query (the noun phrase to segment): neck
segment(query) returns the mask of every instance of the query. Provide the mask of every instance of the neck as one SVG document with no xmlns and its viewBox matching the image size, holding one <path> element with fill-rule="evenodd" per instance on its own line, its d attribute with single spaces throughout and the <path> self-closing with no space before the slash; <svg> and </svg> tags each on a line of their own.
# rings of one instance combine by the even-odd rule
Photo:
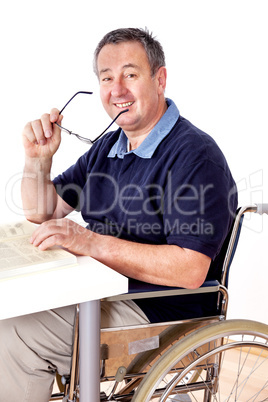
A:
<svg viewBox="0 0 268 402">
<path fill-rule="evenodd" d="M 133 133 L 134 132 L 125 131 L 126 136 L 128 137 L 129 143 L 129 151 L 136 149 L 144 140 L 149 134 L 155 126 L 165 113 L 168 107 L 166 102 L 165 100 L 160 111 L 159 116 L 157 120 L 153 122 L 154 123 L 145 130 L 143 130 Z"/>
</svg>

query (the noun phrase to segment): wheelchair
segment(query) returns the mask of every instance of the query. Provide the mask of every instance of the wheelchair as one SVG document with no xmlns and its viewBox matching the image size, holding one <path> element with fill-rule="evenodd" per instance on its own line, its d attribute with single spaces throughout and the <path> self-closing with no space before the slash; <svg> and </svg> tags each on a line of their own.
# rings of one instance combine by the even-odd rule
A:
<svg viewBox="0 0 268 402">
<path fill-rule="evenodd" d="M 192 401 L 268 401 L 268 325 L 259 322 L 247 320 L 226 320 L 228 302 L 228 282 L 230 268 L 237 245 L 245 213 L 251 212 L 259 214 L 268 213 L 268 204 L 258 204 L 240 208 L 237 212 L 232 228 L 225 241 L 219 256 L 222 268 L 221 280 L 206 281 L 199 289 L 191 290 L 158 286 L 138 283 L 125 294 L 104 299 L 107 301 L 153 297 L 202 293 L 215 293 L 217 302 L 217 314 L 213 316 L 159 323 L 116 328 L 101 329 L 101 341 L 100 382 L 101 386 L 100 401 L 144 402 L 155 401 L 163 402 Z M 65 385 L 61 393 L 52 395 L 51 400 L 60 399 L 71 402 L 79 401 L 79 370 L 78 366 L 79 348 L 78 322 L 79 318 L 79 306 L 77 306 L 77 312 L 71 373 L 69 377 L 63 377 L 62 381 Z"/>
</svg>

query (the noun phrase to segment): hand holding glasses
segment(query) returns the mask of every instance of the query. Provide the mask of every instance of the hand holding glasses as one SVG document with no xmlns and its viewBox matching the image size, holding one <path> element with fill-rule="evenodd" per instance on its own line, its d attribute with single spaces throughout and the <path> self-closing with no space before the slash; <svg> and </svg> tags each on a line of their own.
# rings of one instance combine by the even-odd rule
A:
<svg viewBox="0 0 268 402">
<path fill-rule="evenodd" d="M 70 135 L 72 135 L 76 136 L 79 140 L 91 145 L 92 145 L 106 132 L 117 119 L 120 115 L 128 111 L 129 111 L 129 109 L 125 109 L 120 112 L 108 126 L 100 135 L 93 140 L 91 140 L 88 138 L 84 137 L 65 128 L 59 124 L 58 123 L 54 123 L 59 127 L 60 127 L 62 131 L 64 131 Z M 61 110 L 59 113 L 60 115 L 67 106 L 74 98 L 76 96 L 79 94 L 91 94 L 94 92 L 80 91 L 73 95 Z"/>
</svg>

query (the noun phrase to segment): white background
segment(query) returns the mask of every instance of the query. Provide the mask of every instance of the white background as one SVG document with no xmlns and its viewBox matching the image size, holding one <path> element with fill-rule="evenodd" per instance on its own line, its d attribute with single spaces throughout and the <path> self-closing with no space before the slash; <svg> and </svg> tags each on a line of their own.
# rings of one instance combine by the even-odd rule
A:
<svg viewBox="0 0 268 402">
<path fill-rule="evenodd" d="M 19 183 L 24 163 L 21 133 L 26 122 L 37 118 L 54 106 L 60 108 L 77 90 L 91 90 L 95 93 L 82 102 L 88 102 L 88 113 L 81 129 L 77 125 L 77 117 L 69 128 L 94 138 L 110 122 L 99 101 L 97 80 L 92 71 L 92 57 L 96 44 L 106 32 L 121 27 L 148 27 L 161 42 L 165 50 L 168 73 L 168 83 L 166 95 L 175 101 L 182 115 L 215 138 L 225 154 L 239 188 L 239 205 L 268 201 L 267 180 L 267 153 L 268 59 L 267 54 L 268 32 L 268 19 L 267 2 L 263 0 L 229 0 L 225 1 L 209 0 L 136 0 L 132 2 L 115 1 L 55 0 L 39 1 L 29 0 L 1 2 L 0 17 L 1 59 L 0 90 L 1 114 L 0 181 L 0 222 L 23 218 L 21 207 Z M 268 217 L 252 216 L 246 219 L 239 246 L 231 271 L 229 318 L 244 317 L 259 320 L 268 323 L 267 300 L 268 265 L 267 260 Z M 87 146 L 66 135 L 54 160 L 53 173 L 58 174 L 76 160 L 78 156 L 86 151 Z"/>
</svg>

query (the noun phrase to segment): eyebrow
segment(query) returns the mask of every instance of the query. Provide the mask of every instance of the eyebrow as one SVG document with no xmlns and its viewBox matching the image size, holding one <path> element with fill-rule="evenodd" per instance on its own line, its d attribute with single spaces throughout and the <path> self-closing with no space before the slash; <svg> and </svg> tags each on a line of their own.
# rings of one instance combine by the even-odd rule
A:
<svg viewBox="0 0 268 402">
<path fill-rule="evenodd" d="M 129 63 L 125 65 L 124 64 L 123 69 L 132 68 L 140 69 L 141 68 L 137 65 L 132 63 Z"/>
<path fill-rule="evenodd" d="M 122 68 L 124 70 L 130 68 L 134 68 L 139 69 L 141 68 L 137 65 L 133 63 L 127 63 L 129 64 L 125 64 Z M 105 68 L 101 70 L 100 69 L 99 75 L 100 75 L 107 72 L 112 71 L 111 68 Z"/>
</svg>

